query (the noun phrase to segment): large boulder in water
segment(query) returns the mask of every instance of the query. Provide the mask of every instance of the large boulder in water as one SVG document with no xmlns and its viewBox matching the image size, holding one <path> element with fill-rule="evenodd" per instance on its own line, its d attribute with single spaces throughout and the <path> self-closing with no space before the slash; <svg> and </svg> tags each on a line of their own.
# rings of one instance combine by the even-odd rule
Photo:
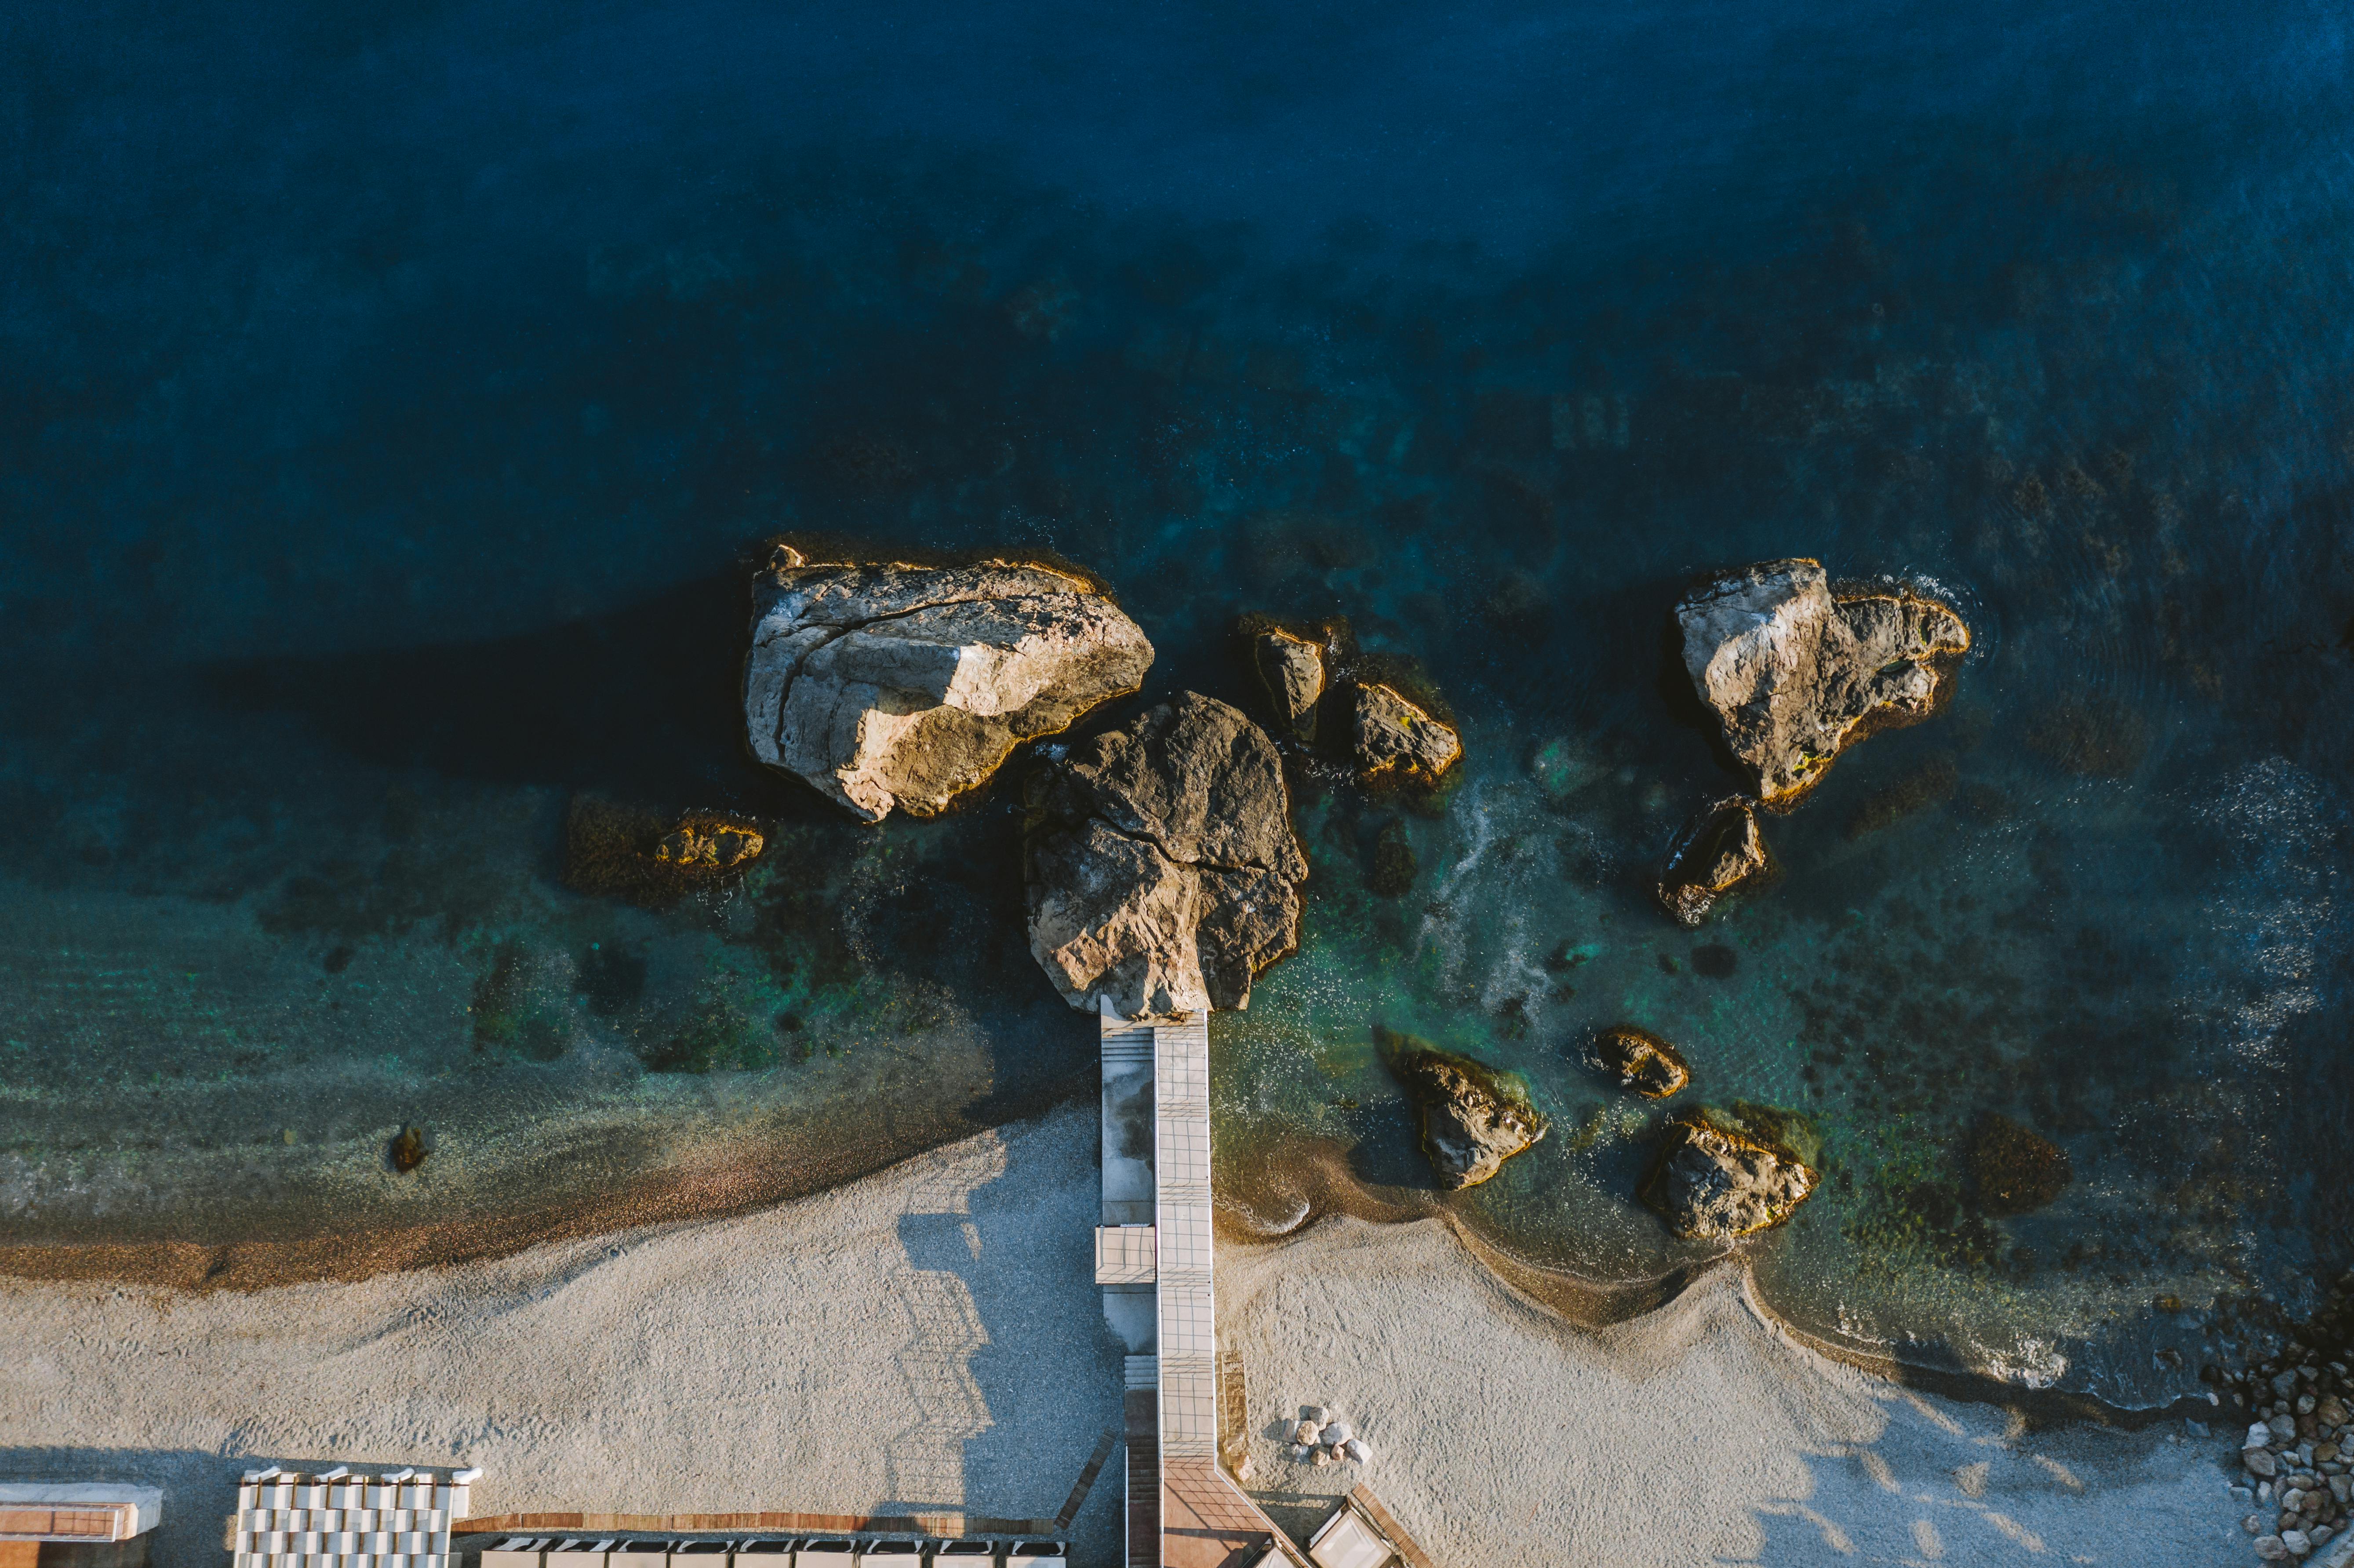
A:
<svg viewBox="0 0 2354 1568">
<path fill-rule="evenodd" d="M 1622 1086 L 1649 1098 L 1664 1099 L 1679 1092 L 1690 1082 L 1690 1068 L 1676 1048 L 1663 1038 L 1631 1024 L 1610 1025 L 1597 1032 L 1590 1047 L 1590 1058 L 1598 1071 Z"/>
<path fill-rule="evenodd" d="M 1109 1007 L 1124 1018 L 1165 1017 L 1246 1005 L 1253 978 L 1298 944 L 1307 862 L 1289 821 L 1288 792 L 1277 747 L 1267 734 L 1230 705 L 1187 692 L 1119 729 L 1082 744 L 1034 784 L 1025 854 L 1030 938 L 1033 954 L 1075 1008 Z"/>
<path fill-rule="evenodd" d="M 1377 1039 L 1388 1055 L 1392 1070 L 1418 1107 L 1423 1147 L 1444 1189 L 1458 1190 L 1484 1182 L 1497 1173 L 1504 1160 L 1543 1139 L 1549 1128 L 1545 1118 L 1532 1106 L 1525 1084 L 1518 1075 L 1441 1049 L 1417 1037 L 1376 1029 Z"/>
<path fill-rule="evenodd" d="M 1676 609 L 1685 662 L 1701 699 L 1717 716 L 1727 747 L 1754 777 L 1758 799 L 1768 807 L 1788 806 L 1818 781 L 1841 750 L 1879 728 L 1916 722 L 1935 712 L 1947 692 L 1952 670 L 1971 644 L 1968 630 L 1952 609 L 1903 585 L 1832 588 L 1818 561 L 1795 558 L 1763 563 L 1720 576 L 1688 595 Z"/>
<path fill-rule="evenodd" d="M 1277 715 L 1293 737 L 1309 744 L 1316 740 L 1316 710 L 1326 691 L 1327 673 L 1323 650 L 1319 643 L 1280 626 L 1268 625 L 1250 635 L 1250 650 L 1253 667 Z"/>
<path fill-rule="evenodd" d="M 1019 742 L 1059 731 L 1104 700 L 1138 690 L 1154 653 L 1140 629 L 1096 585 L 1074 573 L 1042 565 L 986 561 L 956 567 L 812 563 L 782 544 L 754 581 L 754 621 L 743 686 L 748 739 L 759 761 L 799 777 L 864 821 L 879 821 L 896 808 L 928 817 L 990 777 Z"/>
<path fill-rule="evenodd" d="M 1702 1112 L 1672 1117 L 1663 1128 L 1653 1169 L 1638 1191 L 1639 1198 L 1661 1215 L 1680 1237 L 1734 1240 L 1784 1223 L 1817 1189 L 1819 1176 L 1790 1147 L 1774 1144 Z"/>
</svg>

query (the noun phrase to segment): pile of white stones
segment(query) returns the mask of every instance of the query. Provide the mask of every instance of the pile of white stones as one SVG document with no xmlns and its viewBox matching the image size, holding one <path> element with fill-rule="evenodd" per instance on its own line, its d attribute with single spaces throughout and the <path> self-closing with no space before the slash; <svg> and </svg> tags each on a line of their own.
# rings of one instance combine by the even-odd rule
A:
<svg viewBox="0 0 2354 1568">
<path fill-rule="evenodd" d="M 2350 1485 L 2345 1449 L 2354 1443 L 2354 1428 L 2343 1393 L 2348 1377 L 2344 1362 L 2288 1366 L 2268 1377 L 2247 1377 L 2244 1386 L 2261 1400 L 2253 1413 L 2265 1418 L 2248 1425 L 2241 1457 L 2260 1510 L 2243 1520 L 2259 1556 L 2271 1562 L 2302 1559 L 2347 1527 Z"/>
<path fill-rule="evenodd" d="M 1325 1406 L 1304 1406 L 1284 1453 L 1294 1461 L 1320 1467 L 1341 1461 L 1363 1466 L 1369 1462 L 1369 1451 L 1349 1425 Z"/>
</svg>

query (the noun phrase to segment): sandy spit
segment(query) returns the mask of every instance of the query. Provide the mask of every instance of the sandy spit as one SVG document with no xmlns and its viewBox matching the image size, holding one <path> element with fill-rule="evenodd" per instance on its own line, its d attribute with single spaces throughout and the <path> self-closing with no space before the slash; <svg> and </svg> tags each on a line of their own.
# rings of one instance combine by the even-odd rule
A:
<svg viewBox="0 0 2354 1568">
<path fill-rule="evenodd" d="M 159 1565 L 216 1564 L 237 1470 L 253 1464 L 482 1464 L 477 1510 L 940 1511 L 1051 1516 L 1119 1409 L 1119 1349 L 1102 1326 L 1088 1251 L 1098 1196 L 1092 1106 L 965 1139 L 836 1190 L 746 1215 L 545 1245 L 502 1259 L 357 1280 L 191 1294 L 90 1282 L 0 1281 L 0 1477 L 137 1479 L 167 1488 Z M 1719 1271 L 1665 1308 L 1599 1330 L 1574 1327 L 1481 1267 L 1440 1221 L 1380 1225 L 1340 1216 L 1278 1245 L 1220 1245 L 1221 1340 L 1244 1359 L 1257 1489 L 1281 1520 L 1303 1525 L 1364 1478 L 1442 1564 L 1965 1563 L 2238 1564 L 2251 1559 L 2224 1494 L 2219 1444 L 2170 1444 L 2164 1431 L 2040 1430 L 2001 1410 L 1916 1393 L 1816 1355 L 1762 1317 L 1734 1271 Z M 1272 1433 L 1304 1401 L 1341 1409 L 1375 1449 L 1372 1468 L 1314 1471 L 1280 1459 Z M 1072 1530 L 1078 1562 L 1109 1568 L 1118 1557 L 1117 1459 Z"/>
</svg>

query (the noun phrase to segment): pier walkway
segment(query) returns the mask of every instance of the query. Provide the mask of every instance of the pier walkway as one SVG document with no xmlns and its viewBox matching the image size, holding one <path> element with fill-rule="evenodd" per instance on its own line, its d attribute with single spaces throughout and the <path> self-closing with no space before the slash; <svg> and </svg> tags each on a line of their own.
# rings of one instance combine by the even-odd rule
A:
<svg viewBox="0 0 2354 1568">
<path fill-rule="evenodd" d="M 1095 1255 L 1107 1319 L 1127 1346 L 1127 1568 L 1305 1568 L 1306 1560 L 1224 1470 L 1218 1458 L 1220 1395 L 1214 1288 L 1207 1028 L 1202 1016 L 1179 1022 L 1135 1023 L 1107 1012 L 1102 1018 L 1103 1200 Z"/>
</svg>

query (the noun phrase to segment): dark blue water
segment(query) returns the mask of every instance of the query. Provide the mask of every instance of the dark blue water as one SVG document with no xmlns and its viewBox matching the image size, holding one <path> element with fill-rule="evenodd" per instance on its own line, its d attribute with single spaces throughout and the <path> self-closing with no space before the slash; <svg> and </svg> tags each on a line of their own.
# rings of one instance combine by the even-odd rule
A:
<svg viewBox="0 0 2354 1568">
<path fill-rule="evenodd" d="M 1225 1166 L 1312 1147 L 1394 1198 L 1427 1185 L 1370 1043 L 1375 1022 L 1441 1038 L 1524 1071 L 1556 1134 L 1463 1205 L 1506 1251 L 1605 1281 L 1652 1278 L 1696 1257 L 1629 1202 L 1645 1128 L 1573 1062 L 1583 1031 L 1626 1018 L 1683 1043 L 1705 1095 L 1803 1108 L 1825 1139 L 1826 1192 L 1756 1253 L 1769 1300 L 1845 1343 L 2140 1403 L 2189 1388 L 2215 1349 L 2306 1304 L 2313 1271 L 2349 1251 L 2345 712 L 2349 683 L 2349 111 L 2344 19 L 2324 7 L 1815 6 L 778 7 L 449 5 L 379 18 L 307 6 L 82 8 L 0 22 L 0 1243 L 319 1240 L 287 1268 L 364 1266 L 350 1238 L 456 1225 L 441 1251 L 801 1189 L 1087 1088 L 1093 1041 L 1027 960 L 1010 784 L 943 821 L 855 829 L 742 758 L 732 708 L 745 550 L 782 528 L 934 546 L 1053 546 L 1108 575 L 1161 652 L 1150 688 L 1246 696 L 1225 639 L 1237 611 L 1350 615 L 1370 646 L 1419 659 L 1463 717 L 1470 759 L 1442 810 L 1405 817 L 1421 873 L 1402 898 L 1365 886 L 1391 804 L 1310 790 L 1299 816 L 1315 866 L 1307 943 L 1216 1035 Z M 1948 713 L 1859 749 L 1773 838 L 1786 881 L 1695 938 L 1649 910 L 1644 885 L 1684 813 L 1726 784 L 1662 672 L 1660 624 L 1689 573 L 1786 553 L 1938 584 L 1978 634 Z M 732 890 L 652 913 L 562 885 L 565 812 L 578 794 L 760 813 L 775 849 Z M 2020 1218 L 1974 1209 L 1961 1169 L 1969 1126 L 1994 1109 L 2059 1142 L 2077 1177 L 2058 1204 Z M 383 1148 L 409 1121 L 434 1134 L 426 1168 L 397 1177 Z M 1288 1223 L 1278 1181 L 1243 1217 Z"/>
</svg>

